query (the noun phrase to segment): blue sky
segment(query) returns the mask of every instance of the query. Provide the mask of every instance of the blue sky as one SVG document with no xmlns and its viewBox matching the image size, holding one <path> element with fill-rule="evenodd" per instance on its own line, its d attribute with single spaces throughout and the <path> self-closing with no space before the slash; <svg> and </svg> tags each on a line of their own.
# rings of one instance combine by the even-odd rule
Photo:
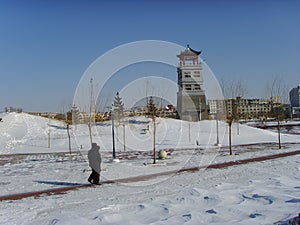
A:
<svg viewBox="0 0 300 225">
<path fill-rule="evenodd" d="M 189 43 L 192 48 L 203 51 L 202 57 L 210 67 L 218 79 L 230 81 L 240 79 L 246 84 L 247 96 L 256 98 L 265 97 L 267 84 L 278 78 L 282 79 L 285 85 L 290 89 L 300 84 L 300 1 L 289 0 L 238 1 L 231 0 L 227 1 L 216 0 L 210 1 L 136 1 L 117 1 L 113 0 L 109 1 L 30 1 L 0 0 L 0 75 L 1 79 L 0 98 L 0 111 L 9 106 L 20 107 L 27 111 L 63 111 L 70 106 L 78 82 L 86 69 L 95 59 L 111 49 L 129 42 L 143 40 L 160 40 L 173 42 L 184 46 Z M 176 80 L 176 69 L 173 78 Z"/>
</svg>

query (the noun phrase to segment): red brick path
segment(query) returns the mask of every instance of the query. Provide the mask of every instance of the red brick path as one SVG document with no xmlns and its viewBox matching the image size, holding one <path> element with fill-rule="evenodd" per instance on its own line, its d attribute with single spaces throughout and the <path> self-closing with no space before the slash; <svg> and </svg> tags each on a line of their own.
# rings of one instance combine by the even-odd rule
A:
<svg viewBox="0 0 300 225">
<path fill-rule="evenodd" d="M 123 178 L 114 180 L 110 180 L 101 182 L 102 184 L 123 183 L 127 183 L 148 180 L 156 177 L 163 176 L 185 172 L 196 172 L 202 169 L 218 169 L 233 166 L 255 162 L 265 161 L 268 160 L 300 154 L 300 150 L 295 151 L 283 153 L 273 155 L 263 156 L 259 157 L 227 162 L 214 164 L 208 166 L 202 167 L 185 168 L 178 170 L 169 171 L 153 174 L 139 176 L 127 178 Z M 90 187 L 93 185 L 87 184 L 78 185 L 74 186 L 57 188 L 52 189 L 48 189 L 40 191 L 36 191 L 16 194 L 0 196 L 0 201 L 11 200 L 19 200 L 24 198 L 33 197 L 38 197 L 44 195 L 65 194 L 67 191 Z"/>
</svg>

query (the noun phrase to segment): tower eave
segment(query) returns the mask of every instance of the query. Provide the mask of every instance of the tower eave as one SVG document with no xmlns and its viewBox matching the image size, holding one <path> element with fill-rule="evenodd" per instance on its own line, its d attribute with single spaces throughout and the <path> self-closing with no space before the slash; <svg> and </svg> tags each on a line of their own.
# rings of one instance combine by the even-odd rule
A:
<svg viewBox="0 0 300 225">
<path fill-rule="evenodd" d="M 197 51 L 189 47 L 189 45 L 187 45 L 187 48 L 178 55 L 177 56 L 178 58 L 182 58 L 184 56 L 192 56 L 190 57 L 198 56 L 203 52 L 201 51 Z"/>
</svg>

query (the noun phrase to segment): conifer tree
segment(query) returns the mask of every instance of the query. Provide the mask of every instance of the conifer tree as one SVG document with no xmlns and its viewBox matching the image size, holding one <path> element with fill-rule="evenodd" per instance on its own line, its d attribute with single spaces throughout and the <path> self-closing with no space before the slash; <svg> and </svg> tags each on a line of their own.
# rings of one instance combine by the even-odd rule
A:
<svg viewBox="0 0 300 225">
<path fill-rule="evenodd" d="M 117 92 L 115 97 L 114 100 L 113 106 L 114 108 L 114 114 L 115 118 L 119 123 L 120 126 L 120 121 L 121 119 L 124 115 L 124 102 L 123 104 L 122 99 L 119 95 L 119 92 Z"/>
<path fill-rule="evenodd" d="M 148 116 L 153 120 L 155 120 L 155 118 L 157 115 L 157 108 L 152 97 L 152 95 L 149 99 L 148 103 L 147 104 L 147 116 Z"/>
<path fill-rule="evenodd" d="M 147 107 L 147 115 L 152 119 L 153 125 L 153 164 L 157 163 L 156 162 L 156 121 L 157 111 L 157 107 L 156 107 L 153 99 L 152 96 L 151 96 L 148 102 Z"/>
</svg>

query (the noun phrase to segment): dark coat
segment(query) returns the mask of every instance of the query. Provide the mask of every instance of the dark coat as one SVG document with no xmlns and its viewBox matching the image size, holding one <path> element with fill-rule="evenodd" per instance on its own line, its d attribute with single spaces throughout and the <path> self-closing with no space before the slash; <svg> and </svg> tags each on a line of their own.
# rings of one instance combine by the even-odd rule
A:
<svg viewBox="0 0 300 225">
<path fill-rule="evenodd" d="M 88 152 L 88 154 L 89 166 L 98 173 L 100 174 L 101 168 L 101 156 L 99 152 L 100 148 L 96 143 L 92 143 L 92 147 L 91 148 Z"/>
</svg>

